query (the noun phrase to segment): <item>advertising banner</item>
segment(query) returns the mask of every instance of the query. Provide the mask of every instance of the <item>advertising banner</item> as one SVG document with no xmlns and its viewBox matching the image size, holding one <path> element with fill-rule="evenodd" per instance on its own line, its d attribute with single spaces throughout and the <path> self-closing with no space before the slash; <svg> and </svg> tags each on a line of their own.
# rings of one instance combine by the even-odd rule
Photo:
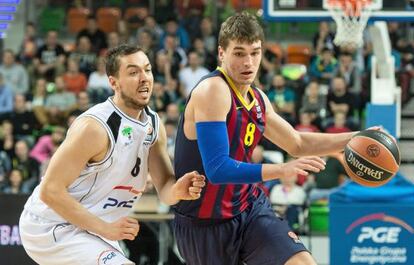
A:
<svg viewBox="0 0 414 265">
<path fill-rule="evenodd" d="M 367 204 L 359 203 L 330 203 L 330 264 L 354 264 L 358 265 L 391 264 L 414 264 L 414 205 L 406 204 L 379 204 L 371 203 Z"/>
<path fill-rule="evenodd" d="M 14 195 L 2 194 L 0 197 L 0 207 L 1 211 L 0 216 L 0 257 L 2 257 L 0 264 L 15 265 L 32 265 L 36 264 L 29 258 L 21 244 L 18 224 L 20 215 L 22 211 L 28 196 L 24 195 Z"/>
</svg>

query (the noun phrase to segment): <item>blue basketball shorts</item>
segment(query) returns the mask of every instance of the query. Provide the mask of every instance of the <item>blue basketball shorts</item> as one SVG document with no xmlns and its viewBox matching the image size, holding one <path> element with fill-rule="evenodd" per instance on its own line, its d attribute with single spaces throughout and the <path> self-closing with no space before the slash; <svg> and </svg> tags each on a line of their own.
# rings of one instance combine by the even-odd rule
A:
<svg viewBox="0 0 414 265">
<path fill-rule="evenodd" d="M 252 265 L 282 265 L 286 263 L 290 257 L 301 251 L 308 251 L 298 237 L 292 232 L 286 220 L 284 220 L 276 216 L 271 206 L 269 201 L 265 196 L 261 196 L 246 211 L 231 219 L 227 219 L 216 222 L 191 218 L 176 213 L 174 224 L 174 230 L 179 251 L 185 260 L 187 265 L 239 265 L 243 264 Z"/>
</svg>

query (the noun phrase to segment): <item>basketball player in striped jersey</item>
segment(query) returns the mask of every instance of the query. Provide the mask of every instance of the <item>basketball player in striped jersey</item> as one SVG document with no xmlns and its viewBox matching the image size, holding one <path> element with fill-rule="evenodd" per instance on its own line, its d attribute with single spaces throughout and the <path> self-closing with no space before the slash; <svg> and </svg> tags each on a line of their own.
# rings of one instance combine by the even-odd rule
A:
<svg viewBox="0 0 414 265">
<path fill-rule="evenodd" d="M 150 62 L 142 50 L 134 46 L 121 45 L 108 51 L 106 67 L 108 77 L 115 94 L 105 102 L 94 106 L 77 118 L 69 130 L 66 138 L 54 155 L 44 177 L 27 202 L 20 219 L 20 232 L 23 245 L 30 257 L 41 265 L 80 264 L 116 264 L 135 264 L 125 257 L 117 240 L 132 240 L 138 235 L 139 227 L 138 221 L 128 216 L 134 202 L 138 200 L 144 190 L 148 171 L 150 172 L 155 186 L 162 201 L 170 205 L 175 204 L 180 200 L 191 200 L 199 198 L 204 182 L 204 177 L 196 172 L 185 174 L 176 181 L 166 148 L 166 136 L 165 129 L 157 114 L 147 106 L 152 92 L 153 80 Z"/>
<path fill-rule="evenodd" d="M 262 190 L 256 184 L 263 181 L 299 174 L 307 175 L 309 171 L 318 172 L 324 169 L 325 163 L 319 156 L 342 151 L 354 133 L 330 134 L 297 132 L 288 123 L 275 113 L 269 100 L 263 92 L 252 85 L 260 65 L 264 38 L 263 31 L 255 17 L 246 13 L 238 13 L 226 20 L 221 26 L 218 42 L 221 66 L 201 80 L 191 92 L 179 124 L 176 141 L 175 160 L 175 176 L 180 176 L 185 172 L 195 170 L 206 175 L 208 181 L 198 200 L 179 202 L 175 207 L 175 223 L 174 228 L 179 250 L 188 265 L 237 265 L 241 264 L 256 265 L 316 265 L 314 260 L 300 240 L 290 229 L 287 222 L 276 217 L 269 201 Z M 263 136 L 282 148 L 298 159 L 280 164 L 250 164 L 252 151 Z"/>
</svg>

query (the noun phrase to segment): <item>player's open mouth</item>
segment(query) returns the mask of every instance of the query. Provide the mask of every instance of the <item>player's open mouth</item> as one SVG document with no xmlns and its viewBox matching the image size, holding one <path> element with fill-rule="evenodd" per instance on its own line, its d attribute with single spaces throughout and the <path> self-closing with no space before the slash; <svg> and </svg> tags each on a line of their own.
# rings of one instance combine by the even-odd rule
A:
<svg viewBox="0 0 414 265">
<path fill-rule="evenodd" d="M 251 71 L 244 71 L 246 72 L 242 72 L 242 75 L 247 76 L 253 74 L 253 72 Z"/>
<path fill-rule="evenodd" d="M 149 89 L 147 88 L 140 88 L 138 91 L 138 93 L 148 93 L 149 91 Z"/>
</svg>

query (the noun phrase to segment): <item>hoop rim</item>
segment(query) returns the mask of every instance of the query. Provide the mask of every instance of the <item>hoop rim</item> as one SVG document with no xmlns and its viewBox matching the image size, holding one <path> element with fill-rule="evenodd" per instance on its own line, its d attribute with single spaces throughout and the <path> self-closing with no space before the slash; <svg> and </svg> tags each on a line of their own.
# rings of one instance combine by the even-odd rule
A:
<svg viewBox="0 0 414 265">
<path fill-rule="evenodd" d="M 323 0 L 323 8 L 327 10 L 331 10 L 338 7 L 342 9 L 349 8 L 349 5 L 346 3 L 350 3 L 352 8 L 356 10 L 360 10 L 368 8 L 368 9 L 373 10 L 381 10 L 383 5 L 382 2 L 384 0 Z"/>
</svg>

